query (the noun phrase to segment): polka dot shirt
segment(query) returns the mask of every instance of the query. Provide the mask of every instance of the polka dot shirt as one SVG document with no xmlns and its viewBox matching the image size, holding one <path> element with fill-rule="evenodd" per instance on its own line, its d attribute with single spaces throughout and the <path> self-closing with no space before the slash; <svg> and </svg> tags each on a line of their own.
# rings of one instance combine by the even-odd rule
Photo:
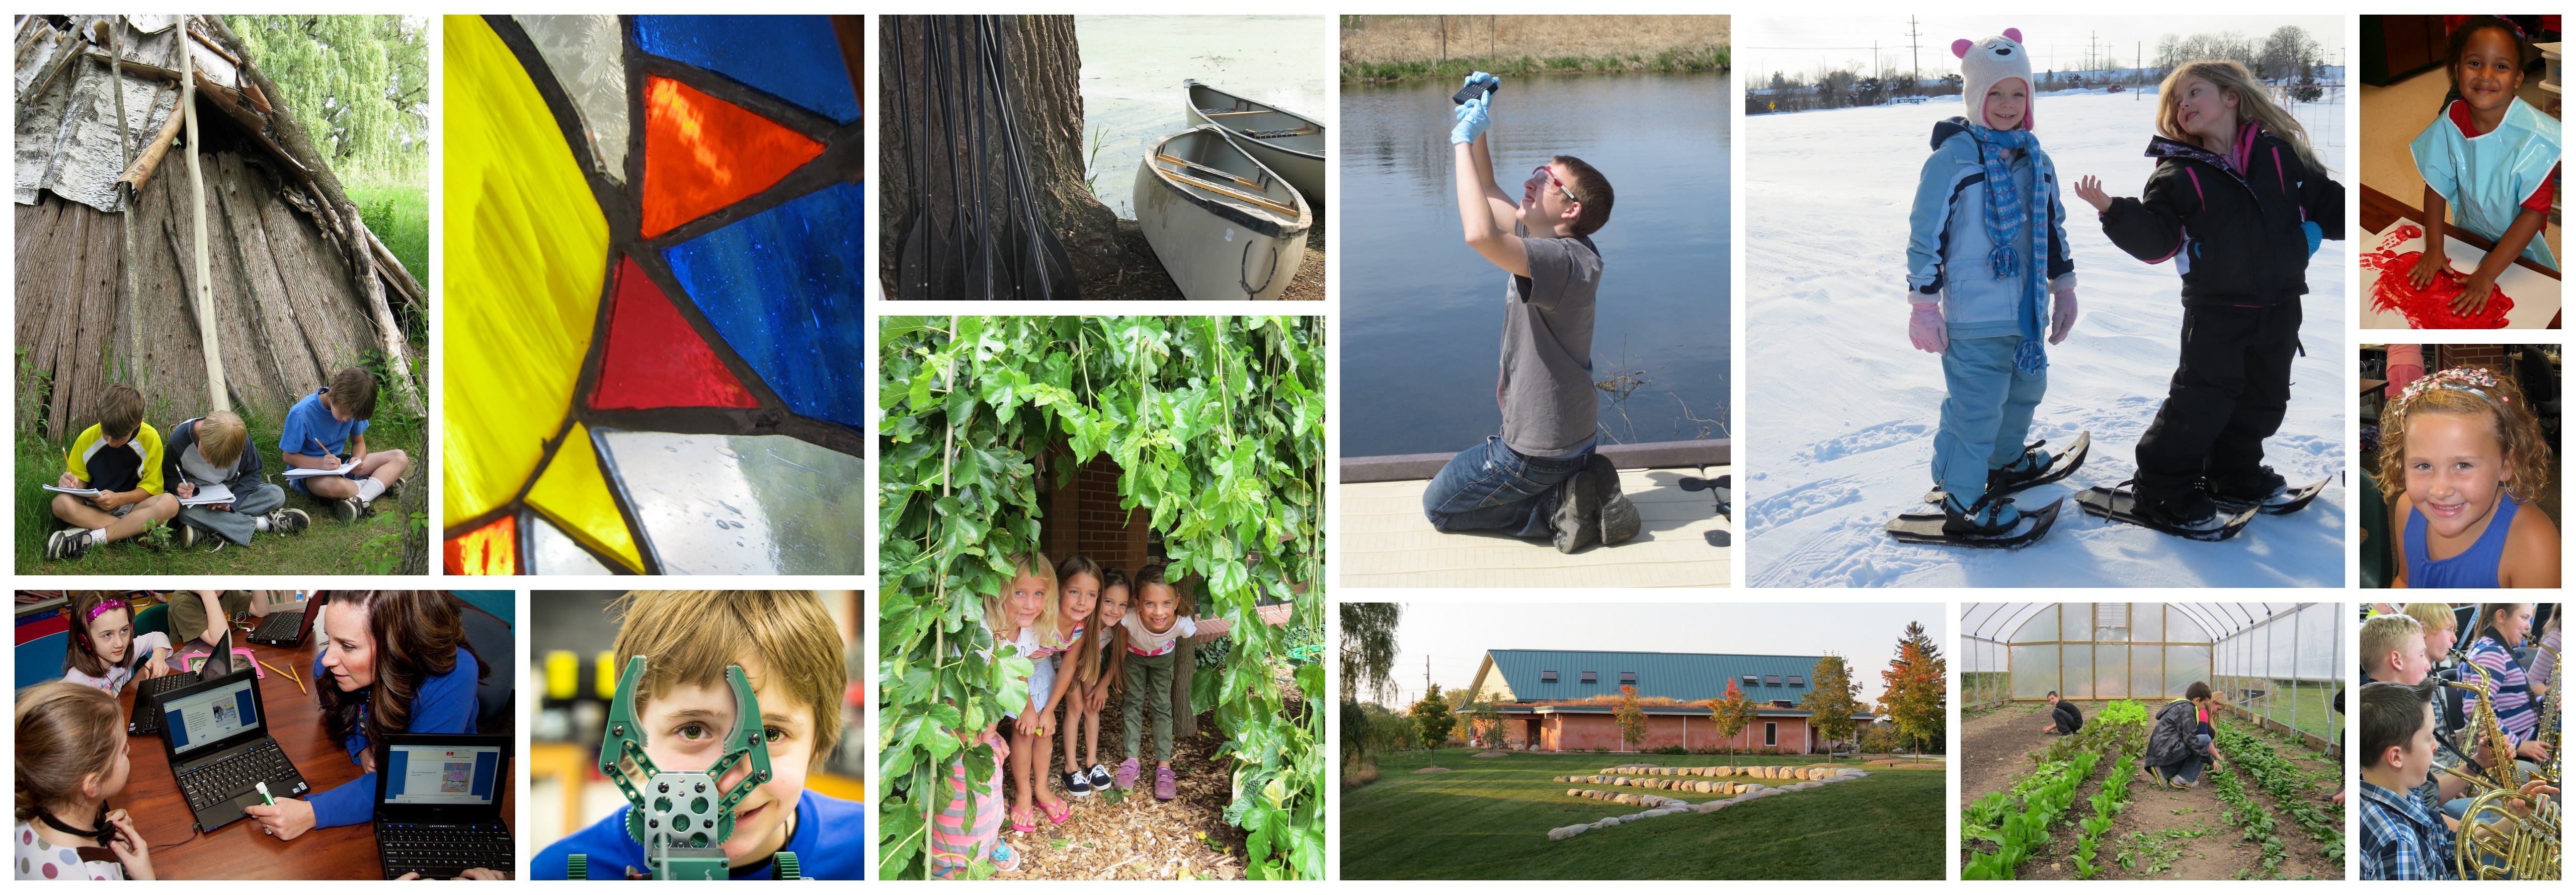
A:
<svg viewBox="0 0 2576 895">
<path fill-rule="evenodd" d="M 15 829 L 16 878 L 20 880 L 123 880 L 124 876 L 122 865 L 107 861 L 82 861 L 74 849 L 55 845 L 39 839 L 30 823 L 20 822 Z"/>
</svg>

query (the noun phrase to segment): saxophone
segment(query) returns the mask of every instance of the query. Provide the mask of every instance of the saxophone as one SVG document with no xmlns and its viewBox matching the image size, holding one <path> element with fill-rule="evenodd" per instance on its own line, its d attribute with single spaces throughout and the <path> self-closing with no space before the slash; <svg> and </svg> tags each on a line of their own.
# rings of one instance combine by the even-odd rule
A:
<svg viewBox="0 0 2576 895">
<path fill-rule="evenodd" d="M 2469 772 L 2449 768 L 2444 771 L 2471 782 L 2478 793 L 2466 808 L 2455 837 L 2455 865 L 2461 880 L 2558 880 L 2561 874 L 2561 807 L 2555 799 L 2543 795 L 2525 799 L 2518 791 L 2530 779 L 2549 780 L 2541 774 L 2525 777 L 2516 765 L 2512 744 L 2495 716 L 2492 701 L 2494 682 L 2484 669 L 2472 663 L 2463 666 L 2475 672 L 2480 682 L 2444 681 L 2445 685 L 2470 691 L 2477 696 L 2473 717 L 2465 733 L 2471 740 L 2463 751 L 2481 767 Z M 2529 809 L 2518 814 L 2508 814 L 2509 803 L 2528 802 Z"/>
<path fill-rule="evenodd" d="M 2552 670 L 2547 683 L 2547 692 L 2541 705 L 2542 725 L 2536 735 L 2548 748 L 2549 759 L 2544 764 L 2549 776 L 2554 779 L 2564 779 L 2560 771 L 2561 713 L 2562 709 L 2560 689 L 2563 667 L 2558 651 L 2542 645 L 2536 648 L 2552 658 Z"/>
</svg>

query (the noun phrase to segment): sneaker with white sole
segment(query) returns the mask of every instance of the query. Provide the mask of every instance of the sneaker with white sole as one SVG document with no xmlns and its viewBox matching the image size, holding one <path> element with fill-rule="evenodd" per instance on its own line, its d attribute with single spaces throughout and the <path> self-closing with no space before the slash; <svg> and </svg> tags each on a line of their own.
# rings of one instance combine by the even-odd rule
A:
<svg viewBox="0 0 2576 895">
<path fill-rule="evenodd" d="M 1059 777 L 1063 783 L 1068 795 L 1077 798 L 1088 798 L 1093 795 L 1088 776 L 1080 770 L 1059 772 Z"/>
<path fill-rule="evenodd" d="M 1089 768 L 1088 773 L 1089 782 L 1094 792 L 1102 791 L 1112 788 L 1114 780 L 1108 768 L 1104 764 L 1095 763 Z"/>
<path fill-rule="evenodd" d="M 354 522 L 366 512 L 366 504 L 352 497 L 328 501 L 332 513 L 341 523 Z"/>
<path fill-rule="evenodd" d="M 177 540 L 181 549 L 194 549 L 203 539 L 203 534 L 193 525 L 181 523 L 177 527 Z"/>
<path fill-rule="evenodd" d="M 310 514 L 299 508 L 287 508 L 270 513 L 267 517 L 270 523 L 270 531 L 281 535 L 296 534 L 308 529 L 312 523 Z"/>
<path fill-rule="evenodd" d="M 44 556 L 51 560 L 75 560 L 87 552 L 95 545 L 90 530 L 75 528 L 58 530 L 48 537 Z"/>
</svg>

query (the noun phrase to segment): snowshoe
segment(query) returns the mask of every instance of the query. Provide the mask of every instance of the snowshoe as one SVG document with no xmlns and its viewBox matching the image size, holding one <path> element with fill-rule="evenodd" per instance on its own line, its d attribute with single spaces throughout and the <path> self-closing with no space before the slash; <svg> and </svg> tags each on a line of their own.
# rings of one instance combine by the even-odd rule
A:
<svg viewBox="0 0 2576 895">
<path fill-rule="evenodd" d="M 1903 543 L 1988 548 L 2018 548 L 2040 540 L 2054 524 L 2064 501 L 2062 497 L 2039 509 L 2022 513 L 2014 526 L 2001 533 L 1990 535 L 1955 535 L 1946 531 L 1949 515 L 1943 512 L 1904 513 L 1887 523 L 1885 529 L 1890 536 Z"/>
<path fill-rule="evenodd" d="M 2256 500 L 2213 493 L 2212 499 L 2222 512 L 2234 513 L 2251 508 L 2265 515 L 2284 515 L 2297 512 L 2313 501 L 2332 480 L 2331 476 L 2293 491 L 2285 486 L 2274 489 L 2270 494 Z"/>
<path fill-rule="evenodd" d="M 2089 455 L 2090 436 L 2086 429 L 2045 467 L 2033 466 L 2023 470 L 2021 462 L 1989 473 L 1988 493 L 2008 495 L 2031 488 L 2060 481 L 2082 466 Z M 1925 494 L 1925 503 L 1940 503 L 1946 493 L 1937 486 Z M 2047 443 L 2044 439 L 2026 446 L 2022 460 L 2028 461 L 2032 454 Z"/>
<path fill-rule="evenodd" d="M 2119 486 L 2090 488 L 2076 494 L 2076 502 L 2086 513 L 2109 520 L 2146 527 L 2161 532 L 2196 540 L 2217 541 L 2233 538 L 2257 513 L 2252 509 L 2212 514 L 2204 524 L 2188 524 L 2166 519 L 2147 510 L 2126 487 L 2132 481 L 2122 481 Z"/>
</svg>

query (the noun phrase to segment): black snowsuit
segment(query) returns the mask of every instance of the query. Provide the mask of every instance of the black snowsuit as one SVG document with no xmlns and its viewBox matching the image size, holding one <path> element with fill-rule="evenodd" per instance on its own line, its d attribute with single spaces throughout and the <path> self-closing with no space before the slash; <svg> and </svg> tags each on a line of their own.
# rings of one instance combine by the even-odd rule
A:
<svg viewBox="0 0 2576 895">
<path fill-rule="evenodd" d="M 2292 358 L 2303 349 L 2298 337 L 2309 256 L 2301 223 L 2314 222 L 2327 240 L 2344 238 L 2343 187 L 2322 172 L 2308 170 L 2287 142 L 2248 123 L 2234 158 L 2165 137 L 2154 138 L 2145 154 L 2162 160 L 2140 199 L 2119 198 L 2100 217 L 2106 235 L 2124 251 L 2151 263 L 2175 259 L 2182 282 L 2183 317 L 2179 362 L 2165 402 L 2138 445 L 2135 495 L 2149 509 L 2177 519 L 2203 515 L 2202 490 L 2256 497 L 2268 492 L 2271 478 L 2262 465 L 2262 441 L 2276 432 L 2287 408 Z"/>
</svg>

